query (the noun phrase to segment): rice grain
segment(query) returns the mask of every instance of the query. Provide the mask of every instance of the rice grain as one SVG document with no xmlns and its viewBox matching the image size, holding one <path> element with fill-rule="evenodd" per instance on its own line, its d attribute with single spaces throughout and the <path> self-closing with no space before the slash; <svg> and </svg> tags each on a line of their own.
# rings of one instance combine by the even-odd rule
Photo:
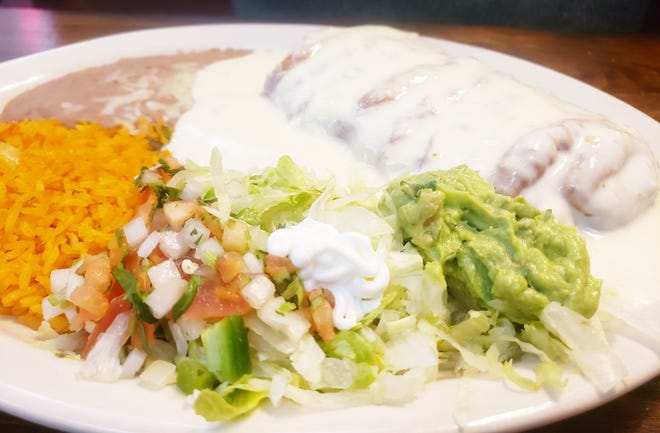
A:
<svg viewBox="0 0 660 433">
<path fill-rule="evenodd" d="M 18 122 L 0 123 L 0 298 L 0 314 L 16 316 L 23 324 L 36 328 L 41 321 L 41 299 L 49 293 L 49 275 L 52 270 L 69 266 L 77 259 L 86 254 L 94 254 L 106 249 L 116 230 L 132 219 L 133 211 L 140 203 L 140 193 L 133 185 L 133 179 L 142 167 L 156 164 L 160 154 L 152 150 L 148 139 L 140 135 L 132 135 L 125 127 L 105 128 L 96 124 L 80 124 L 72 128 L 66 127 L 56 120 L 28 120 Z"/>
</svg>

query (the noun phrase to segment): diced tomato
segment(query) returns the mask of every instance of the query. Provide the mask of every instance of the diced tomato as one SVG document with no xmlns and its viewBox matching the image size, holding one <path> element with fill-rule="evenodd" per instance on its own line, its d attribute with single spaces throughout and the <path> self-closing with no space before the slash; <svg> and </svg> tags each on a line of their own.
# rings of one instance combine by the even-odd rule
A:
<svg viewBox="0 0 660 433">
<path fill-rule="evenodd" d="M 88 311 L 83 308 L 79 308 L 77 313 L 75 317 L 71 320 L 70 327 L 71 330 L 75 330 L 80 328 L 86 321 L 94 321 L 98 320 L 97 315 L 92 313 Z"/>
<path fill-rule="evenodd" d="M 158 208 L 153 210 L 151 218 L 151 222 L 149 226 L 150 231 L 160 231 L 168 226 L 168 222 L 164 212 L 162 208 Z"/>
<path fill-rule="evenodd" d="M 194 216 L 199 206 L 196 202 L 181 200 L 165 202 L 162 209 L 168 224 L 173 230 L 178 231 L 181 229 L 186 220 L 187 220 Z"/>
<path fill-rule="evenodd" d="M 233 251 L 227 251 L 220 259 L 216 261 L 215 268 L 218 272 L 223 282 L 227 283 L 234 279 L 240 273 L 244 266 L 244 261 L 242 256 L 240 253 Z"/>
<path fill-rule="evenodd" d="M 141 271 L 137 276 L 137 290 L 142 292 L 149 293 L 153 290 L 153 288 L 151 284 L 151 282 L 146 271 Z"/>
<path fill-rule="evenodd" d="M 122 261 L 125 254 L 125 247 L 122 245 L 120 245 L 116 237 L 114 235 L 109 243 L 109 254 L 110 264 L 111 268 L 113 268 Z"/>
<path fill-rule="evenodd" d="M 311 304 L 310 309 L 313 328 L 324 341 L 331 341 L 335 336 L 333 313 L 333 308 L 334 300 L 331 293 L 321 289 L 316 289 L 311 291 L 307 294 Z"/>
<path fill-rule="evenodd" d="M 166 254 L 161 250 L 159 246 L 156 246 L 148 258 L 150 262 L 150 264 L 154 266 L 159 264 L 167 260 L 168 260 L 168 258 Z"/>
<path fill-rule="evenodd" d="M 124 291 L 118 281 L 113 279 L 113 281 L 106 295 L 107 299 L 113 299 L 119 296 L 123 296 L 125 292 Z"/>
<path fill-rule="evenodd" d="M 70 297 L 70 301 L 79 308 L 81 317 L 72 321 L 72 325 L 77 325 L 87 320 L 97 321 L 106 313 L 109 303 L 106 296 L 106 292 L 111 283 L 110 260 L 107 254 L 100 254 L 86 256 L 81 267 L 81 272 L 84 272 L 84 280 L 83 284 L 73 290 Z"/>
<path fill-rule="evenodd" d="M 264 257 L 265 272 L 277 283 L 279 283 L 289 278 L 295 269 L 294 265 L 288 257 L 283 257 L 269 254 Z"/>
<path fill-rule="evenodd" d="M 218 278 L 207 278 L 199 289 L 197 295 L 186 312 L 182 316 L 182 318 L 191 319 L 197 319 L 218 320 L 233 315 L 241 315 L 245 314 L 251 310 L 250 306 L 240 293 L 238 287 L 239 284 L 229 285 L 225 284 Z"/>
<path fill-rule="evenodd" d="M 139 274 L 141 270 L 141 260 L 136 251 L 131 251 L 124 259 L 124 268 L 129 271 L 135 275 Z"/>
<path fill-rule="evenodd" d="M 104 292 L 99 291 L 83 283 L 82 285 L 73 290 L 70 296 L 70 301 L 80 309 L 85 310 L 89 317 L 85 320 L 98 320 L 104 316 L 107 311 L 109 304 Z"/>
<path fill-rule="evenodd" d="M 149 228 L 153 209 L 157 205 L 158 199 L 156 193 L 150 188 L 146 188 L 141 192 L 142 204 L 136 209 L 135 216 L 140 217 L 144 220 L 145 223 Z"/>
<path fill-rule="evenodd" d="M 84 273 L 84 277 L 85 285 L 100 292 L 105 291 L 110 284 L 112 279 L 110 261 L 109 256 L 105 253 L 101 253 L 99 254 L 86 256 L 81 267 L 80 272 Z"/>
<path fill-rule="evenodd" d="M 144 329 L 145 337 L 147 346 L 152 346 L 155 340 L 156 324 L 146 323 L 148 322 L 142 322 L 141 325 Z M 140 337 L 138 326 L 141 326 L 138 324 L 135 331 L 131 337 L 131 342 L 132 346 L 141 350 L 144 352 L 148 352 L 148 348 L 144 348 L 142 344 L 142 340 Z"/>
<path fill-rule="evenodd" d="M 131 303 L 122 296 L 116 296 L 110 303 L 106 313 L 96 324 L 95 328 L 88 338 L 86 345 L 81 355 L 84 360 L 94 346 L 100 335 L 108 329 L 116 317 L 121 313 L 127 311 L 131 308 Z"/>
<path fill-rule="evenodd" d="M 196 218 L 202 221 L 202 222 L 210 231 L 211 236 L 217 239 L 222 239 L 222 235 L 223 231 L 222 226 L 219 219 L 209 213 L 201 207 L 199 207 L 195 215 Z"/>
</svg>

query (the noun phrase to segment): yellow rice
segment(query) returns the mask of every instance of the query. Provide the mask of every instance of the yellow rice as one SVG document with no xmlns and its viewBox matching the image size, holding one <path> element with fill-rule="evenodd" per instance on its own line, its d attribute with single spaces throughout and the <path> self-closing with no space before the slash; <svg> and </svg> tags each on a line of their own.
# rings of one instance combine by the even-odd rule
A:
<svg viewBox="0 0 660 433">
<path fill-rule="evenodd" d="M 35 328 L 41 321 L 41 299 L 49 293 L 49 275 L 52 270 L 69 266 L 78 258 L 88 253 L 93 254 L 105 249 L 117 229 L 130 220 L 140 200 L 139 193 L 133 185 L 133 179 L 142 166 L 151 166 L 157 162 L 159 153 L 152 151 L 146 137 L 132 135 L 124 128 L 105 128 L 96 124 L 81 124 L 73 128 L 64 127 L 56 119 L 0 123 L 0 314 L 15 316 L 23 323 Z"/>
</svg>

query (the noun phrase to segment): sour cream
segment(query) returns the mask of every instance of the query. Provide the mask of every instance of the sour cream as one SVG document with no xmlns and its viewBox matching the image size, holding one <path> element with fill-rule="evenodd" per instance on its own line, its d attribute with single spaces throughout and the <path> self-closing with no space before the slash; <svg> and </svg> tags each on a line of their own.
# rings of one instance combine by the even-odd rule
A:
<svg viewBox="0 0 660 433">
<path fill-rule="evenodd" d="M 289 258 L 298 269 L 298 274 L 306 291 L 322 288 L 332 292 L 334 299 L 333 317 L 335 327 L 341 330 L 350 329 L 367 313 L 379 305 L 383 293 L 389 282 L 389 272 L 384 258 L 373 249 L 369 238 L 362 233 L 352 232 L 341 233 L 332 226 L 306 217 L 302 222 L 291 227 L 277 230 L 270 235 L 267 244 L 268 253 Z"/>
</svg>

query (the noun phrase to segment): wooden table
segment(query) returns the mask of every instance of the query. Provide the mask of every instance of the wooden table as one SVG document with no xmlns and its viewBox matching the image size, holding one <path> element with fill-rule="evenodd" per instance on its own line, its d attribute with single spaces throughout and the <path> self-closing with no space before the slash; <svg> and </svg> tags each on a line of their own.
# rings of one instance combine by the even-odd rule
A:
<svg viewBox="0 0 660 433">
<path fill-rule="evenodd" d="M 660 35 L 601 36 L 595 35 L 566 34 L 543 31 L 500 28 L 435 25 L 407 25 L 404 26 L 428 35 L 490 48 L 547 66 L 595 86 L 617 97 L 660 121 Z M 53 12 L 43 10 L 0 8 L 0 61 L 9 59 L 94 37 L 131 30 L 172 25 L 236 21 L 231 17 L 98 14 L 92 13 Z M 624 396 L 601 407 L 558 423 L 533 430 L 527 433 L 574 433 L 592 432 L 607 433 L 660 433 L 660 376 Z M 50 429 L 30 423 L 0 412 L 0 431 L 20 433 L 55 432 Z M 2 356 L 12 356 L 3 352 Z"/>
</svg>

